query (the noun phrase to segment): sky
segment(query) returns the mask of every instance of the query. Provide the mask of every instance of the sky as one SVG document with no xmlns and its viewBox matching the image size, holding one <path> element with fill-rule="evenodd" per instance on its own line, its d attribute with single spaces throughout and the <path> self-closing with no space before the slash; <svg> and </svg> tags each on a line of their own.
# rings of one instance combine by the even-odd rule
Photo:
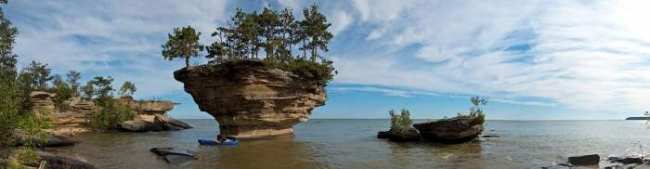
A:
<svg viewBox="0 0 650 169">
<path fill-rule="evenodd" d="M 171 0 L 52 0 L 48 1 L 12 0 L 5 8 L 6 15 L 19 30 L 15 50 L 19 56 L 19 66 L 24 66 L 33 60 L 48 63 L 55 73 L 63 74 L 70 70 L 80 71 L 84 81 L 96 76 L 113 76 L 116 86 L 127 80 L 135 83 L 138 89 L 134 97 L 142 99 L 169 99 L 180 103 L 170 114 L 177 118 L 212 118 L 206 113 L 200 112 L 189 94 L 183 92 L 183 85 L 173 79 L 173 71 L 184 67 L 182 60 L 168 61 L 162 59 L 160 46 L 166 41 L 167 35 L 175 27 L 190 25 L 202 32 L 201 43 L 208 44 L 214 40 L 209 36 L 219 26 L 225 24 L 238 6 L 248 11 L 259 10 L 265 7 L 276 9 L 290 8 L 298 15 L 305 6 L 317 3 L 332 25 L 328 30 L 334 34 L 327 57 L 332 60 L 338 73 L 327 87 L 328 100 L 325 105 L 314 110 L 311 118 L 360 118 L 365 119 L 388 118 L 388 110 L 408 108 L 415 118 L 439 118 L 467 111 L 470 106 L 469 97 L 476 95 L 489 97 L 490 101 L 485 108 L 489 120 L 555 120 L 622 119 L 628 116 L 637 116 L 649 109 L 650 93 L 650 17 L 650 1 L 642 0 L 612 1 L 606 0 L 529 0 L 525 1 L 511 0 L 484 1 L 480 0 L 453 1 L 433 0 L 330 0 L 324 1 L 274 0 L 185 0 L 181 1 Z M 196 64 L 207 63 L 206 59 L 196 58 L 190 62 Z"/>
</svg>

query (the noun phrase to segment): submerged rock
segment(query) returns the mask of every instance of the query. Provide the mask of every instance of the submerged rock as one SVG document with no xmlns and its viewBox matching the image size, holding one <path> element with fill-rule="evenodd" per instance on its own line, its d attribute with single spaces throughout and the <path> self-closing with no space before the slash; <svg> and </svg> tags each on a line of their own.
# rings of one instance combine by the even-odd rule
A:
<svg viewBox="0 0 650 169">
<path fill-rule="evenodd" d="M 150 149 L 151 152 L 159 156 L 161 156 L 169 163 L 180 163 L 189 160 L 197 159 L 194 151 L 184 149 L 180 149 L 171 147 L 157 147 L 155 148 Z"/>
<path fill-rule="evenodd" d="M 483 125 L 480 121 L 480 117 L 470 116 L 460 116 L 448 119 L 443 119 L 431 122 L 421 123 L 414 124 L 413 126 L 419 131 L 422 138 L 434 141 L 446 143 L 460 143 L 472 140 L 476 138 L 480 135 L 483 130 Z"/>
<path fill-rule="evenodd" d="M 568 162 L 573 165 L 580 166 L 598 165 L 600 161 L 600 156 L 597 154 L 590 154 L 592 155 L 588 155 L 578 156 L 568 157 Z"/>
<path fill-rule="evenodd" d="M 289 134 L 293 133 L 293 126 L 299 122 L 306 121 L 314 108 L 324 105 L 326 99 L 325 86 L 322 81 L 304 76 L 300 76 L 288 71 L 269 67 L 258 61 L 243 61 L 239 62 L 231 62 L 215 65 L 204 65 L 181 69 L 174 72 L 175 79 L 183 83 L 185 91 L 189 93 L 202 111 L 207 112 L 219 122 L 221 135 L 231 136 L 241 139 L 266 137 Z"/>
</svg>

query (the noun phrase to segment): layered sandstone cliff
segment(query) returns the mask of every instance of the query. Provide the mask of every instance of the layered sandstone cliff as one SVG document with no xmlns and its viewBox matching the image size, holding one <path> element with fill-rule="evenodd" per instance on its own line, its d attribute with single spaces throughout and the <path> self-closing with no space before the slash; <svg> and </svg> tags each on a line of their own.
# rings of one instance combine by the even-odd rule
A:
<svg viewBox="0 0 650 169">
<path fill-rule="evenodd" d="M 326 95 L 322 82 L 279 69 L 266 66 L 262 62 L 248 61 L 237 62 L 215 65 L 204 65 L 181 69 L 174 72 L 175 79 L 184 83 L 185 91 L 192 95 L 194 101 L 198 104 L 201 111 L 207 112 L 218 121 L 221 134 L 236 137 L 241 139 L 266 137 L 293 133 L 292 126 L 300 122 L 308 120 L 312 110 L 318 106 L 325 105 Z"/>
</svg>

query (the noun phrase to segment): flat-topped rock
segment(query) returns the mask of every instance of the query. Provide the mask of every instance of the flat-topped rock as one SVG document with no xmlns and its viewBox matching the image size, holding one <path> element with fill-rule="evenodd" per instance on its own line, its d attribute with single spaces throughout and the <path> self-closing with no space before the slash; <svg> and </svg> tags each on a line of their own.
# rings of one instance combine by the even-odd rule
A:
<svg viewBox="0 0 650 169">
<path fill-rule="evenodd" d="M 207 112 L 217 120 L 220 126 L 221 134 L 241 139 L 267 137 L 294 133 L 292 127 L 299 122 L 308 120 L 312 110 L 316 107 L 324 105 L 326 99 L 325 86 L 322 82 L 297 75 L 280 69 L 267 67 L 263 63 L 255 61 L 242 61 L 211 65 L 193 66 L 188 69 L 184 68 L 174 72 L 175 79 L 184 83 L 184 88 L 192 97 L 202 111 Z"/>
<path fill-rule="evenodd" d="M 439 120 L 430 122 L 420 123 L 412 125 L 419 131 L 422 138 L 439 142 L 448 143 L 460 143 L 472 140 L 473 139 L 480 135 L 484 128 L 479 116 L 459 116 L 452 118 Z"/>
</svg>

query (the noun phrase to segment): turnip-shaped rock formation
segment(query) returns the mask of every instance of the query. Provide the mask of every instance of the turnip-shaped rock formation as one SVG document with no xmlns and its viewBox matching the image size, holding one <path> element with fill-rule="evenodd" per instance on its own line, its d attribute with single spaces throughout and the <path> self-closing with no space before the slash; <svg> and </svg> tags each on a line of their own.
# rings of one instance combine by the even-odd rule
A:
<svg viewBox="0 0 650 169">
<path fill-rule="evenodd" d="M 299 122 L 308 120 L 312 110 L 316 107 L 324 105 L 326 98 L 325 83 L 314 77 L 310 77 L 310 72 L 298 74 L 269 66 L 257 61 L 240 61 L 211 65 L 194 66 L 177 70 L 174 74 L 176 80 L 183 82 L 185 91 L 191 94 L 201 111 L 207 112 L 218 121 L 221 134 L 242 139 L 249 139 L 289 134 L 293 133 L 293 126 Z"/>
</svg>

